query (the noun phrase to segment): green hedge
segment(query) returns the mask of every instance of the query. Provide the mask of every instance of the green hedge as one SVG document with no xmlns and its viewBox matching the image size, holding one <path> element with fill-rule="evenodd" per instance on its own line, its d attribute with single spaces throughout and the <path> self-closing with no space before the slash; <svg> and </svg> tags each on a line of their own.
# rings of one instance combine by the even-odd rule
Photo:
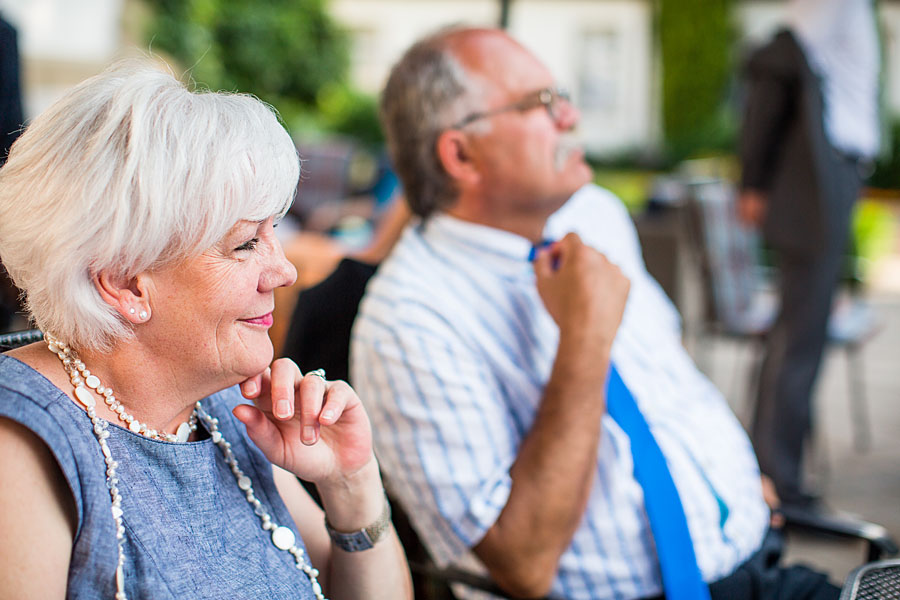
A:
<svg viewBox="0 0 900 600">
<path fill-rule="evenodd" d="M 730 0 L 658 0 L 656 9 L 658 36 L 662 61 L 662 113 L 666 149 L 675 160 L 719 150 L 729 150 L 733 148 L 737 126 L 733 112 L 727 105 L 727 98 L 735 67 L 732 53 L 735 37 L 731 11 L 733 4 Z"/>
<path fill-rule="evenodd" d="M 186 68 L 197 82 L 214 90 L 231 90 L 251 93 L 276 107 L 291 130 L 310 128 L 310 121 L 315 121 L 315 126 L 335 124 L 340 128 L 346 128 L 349 121 L 364 123 L 365 136 L 371 137 L 371 121 L 375 118 L 371 100 L 346 89 L 350 38 L 330 17 L 324 0 L 268 0 L 261 2 L 250 0 L 144 0 L 154 12 L 145 34 L 151 48 L 169 53 Z M 326 120 L 321 118 L 323 102 L 327 111 L 332 109 L 331 104 L 338 103 L 352 114 L 352 119 L 342 119 L 331 113 Z"/>
</svg>

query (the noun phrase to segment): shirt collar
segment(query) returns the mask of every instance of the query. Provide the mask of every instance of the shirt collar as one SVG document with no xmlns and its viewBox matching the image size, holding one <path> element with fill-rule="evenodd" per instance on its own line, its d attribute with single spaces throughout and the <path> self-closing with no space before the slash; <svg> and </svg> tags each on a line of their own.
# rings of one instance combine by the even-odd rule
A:
<svg viewBox="0 0 900 600">
<path fill-rule="evenodd" d="M 438 214 L 429 218 L 423 225 L 426 237 L 437 240 L 445 247 L 451 248 L 457 256 L 463 256 L 497 272 L 509 276 L 531 275 L 533 271 L 529 258 L 532 245 L 531 241 L 517 234 L 487 226 L 470 222 L 445 214 Z"/>
</svg>

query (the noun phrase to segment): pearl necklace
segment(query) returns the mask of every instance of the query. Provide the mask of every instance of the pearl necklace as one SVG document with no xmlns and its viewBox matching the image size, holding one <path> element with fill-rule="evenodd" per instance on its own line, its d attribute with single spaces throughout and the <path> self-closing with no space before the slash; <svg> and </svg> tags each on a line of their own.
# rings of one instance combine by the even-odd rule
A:
<svg viewBox="0 0 900 600">
<path fill-rule="evenodd" d="M 108 422 L 97 416 L 95 409 L 96 402 L 84 384 L 106 400 L 113 394 L 105 395 L 106 388 L 101 385 L 98 378 L 87 370 L 72 349 L 51 335 L 45 333 L 48 349 L 59 357 L 75 388 L 75 396 L 84 407 L 90 419 L 106 465 L 106 481 L 111 497 L 111 510 L 115 522 L 118 553 L 116 572 L 116 589 L 115 600 L 126 600 L 124 568 L 124 544 L 125 530 L 123 522 L 122 495 L 118 487 L 119 480 L 116 475 L 117 462 L 113 458 L 107 442 L 109 437 Z M 326 600 L 317 578 L 320 572 L 304 559 L 304 550 L 296 545 L 296 536 L 290 528 L 277 525 L 254 493 L 251 479 L 242 472 L 228 442 L 218 429 L 218 419 L 210 415 L 198 400 L 195 405 L 190 421 L 179 425 L 179 434 L 184 426 L 193 423 L 191 431 L 195 430 L 198 418 L 203 420 L 212 440 L 221 451 L 236 480 L 238 487 L 244 492 L 246 499 L 259 519 L 262 529 L 270 533 L 272 543 L 279 549 L 292 555 L 296 567 L 308 577 L 317 600 Z M 170 440 L 140 424 L 137 431 L 131 426 L 136 420 L 127 423 L 131 431 L 156 439 Z M 116 410 L 118 417 L 124 421 L 123 412 Z"/>
<path fill-rule="evenodd" d="M 192 413 L 188 421 L 180 424 L 177 429 L 175 434 L 160 432 L 142 423 L 125 411 L 124 407 L 115 396 L 111 388 L 103 386 L 99 378 L 88 370 L 73 349 L 49 334 L 45 334 L 45 338 L 48 343 L 48 349 L 60 358 L 74 388 L 74 393 L 77 399 L 83 404 L 95 404 L 94 398 L 87 388 L 92 389 L 117 416 L 119 420 L 125 423 L 129 430 L 153 439 L 171 442 L 185 443 L 197 427 L 197 415 Z"/>
</svg>

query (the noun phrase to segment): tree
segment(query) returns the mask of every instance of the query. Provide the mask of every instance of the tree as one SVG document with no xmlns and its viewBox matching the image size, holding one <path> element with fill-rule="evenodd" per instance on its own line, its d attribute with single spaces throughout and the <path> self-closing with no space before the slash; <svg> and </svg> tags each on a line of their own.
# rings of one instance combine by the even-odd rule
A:
<svg viewBox="0 0 900 600">
<path fill-rule="evenodd" d="M 680 159 L 705 150 L 732 148 L 736 126 L 733 115 L 726 102 L 730 83 L 733 79 L 734 65 L 732 50 L 735 36 L 731 16 L 732 0 L 658 0 L 657 7 L 658 28 L 662 62 L 662 108 L 664 133 L 667 147 L 674 158 Z"/>
<path fill-rule="evenodd" d="M 251 0 L 145 0 L 155 13 L 147 32 L 147 38 L 152 49 L 165 51 L 190 70 L 194 80 L 214 90 L 249 92 L 279 109 L 288 124 L 301 113 L 315 106 L 320 91 L 328 86 L 341 85 L 346 79 L 349 61 L 349 36 L 326 13 L 324 0 L 268 0 L 262 3 Z"/>
</svg>

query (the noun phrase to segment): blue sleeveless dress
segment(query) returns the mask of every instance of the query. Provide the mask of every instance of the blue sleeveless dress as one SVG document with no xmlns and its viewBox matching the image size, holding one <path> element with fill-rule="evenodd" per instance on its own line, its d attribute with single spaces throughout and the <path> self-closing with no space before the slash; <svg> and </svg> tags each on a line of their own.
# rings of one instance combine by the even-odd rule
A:
<svg viewBox="0 0 900 600">
<path fill-rule="evenodd" d="M 211 439 L 180 444 L 151 440 L 110 422 L 108 443 L 113 457 L 119 464 L 117 471 L 124 515 L 126 592 L 129 599 L 314 599 L 309 581 L 287 552 L 276 549 L 236 482 L 221 453 Z M 68 576 L 67 599 L 114 599 L 118 550 L 103 457 L 87 414 L 62 392 L 34 369 L 10 357 L 0 354 L 0 415 L 22 424 L 43 440 L 57 461 L 72 492 L 76 507 L 77 525 Z M 291 527 L 297 537 L 297 546 L 303 547 L 292 520 L 275 487 L 270 463 L 246 435 L 245 427 L 230 414 L 234 406 L 245 401 L 236 387 L 214 394 L 203 401 L 208 412 L 219 420 L 219 429 L 229 442 L 243 472 L 252 479 L 254 492 L 277 524 Z"/>
</svg>

